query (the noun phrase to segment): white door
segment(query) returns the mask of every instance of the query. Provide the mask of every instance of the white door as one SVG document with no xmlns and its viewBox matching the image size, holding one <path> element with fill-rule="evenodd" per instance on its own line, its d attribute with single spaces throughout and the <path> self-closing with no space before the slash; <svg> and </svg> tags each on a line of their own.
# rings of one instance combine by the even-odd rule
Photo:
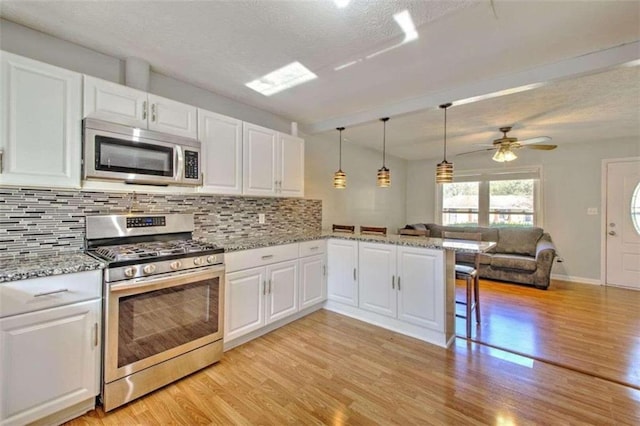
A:
<svg viewBox="0 0 640 426">
<path fill-rule="evenodd" d="M 225 331 L 224 340 L 232 340 L 260 328 L 265 324 L 264 305 L 264 297 L 266 281 L 265 270 L 264 266 L 240 271 L 227 274 L 225 284 L 225 318 L 224 327 Z"/>
<path fill-rule="evenodd" d="M 148 93 L 119 84 L 84 75 L 84 106 L 83 117 L 89 117 L 120 124 L 146 129 L 147 127 L 147 113 L 148 109 L 147 94 Z"/>
<path fill-rule="evenodd" d="M 359 307 L 376 313 L 396 318 L 397 307 L 396 298 L 396 246 L 388 244 L 380 244 L 360 242 L 359 247 L 358 258 L 360 274 L 359 279 Z"/>
<path fill-rule="evenodd" d="M 444 251 L 410 247 L 398 247 L 398 279 L 397 283 L 398 293 L 398 319 L 417 325 L 438 330 L 443 330 L 445 317 L 444 280 Z"/>
<path fill-rule="evenodd" d="M 300 259 L 300 291 L 299 300 L 300 310 L 324 301 L 326 298 L 326 286 L 325 273 L 326 271 L 324 255 L 317 255 Z"/>
<path fill-rule="evenodd" d="M 0 393 L 0 424 L 26 424 L 93 397 L 99 393 L 100 335 L 101 300 L 94 300 L 0 319 Z"/>
<path fill-rule="evenodd" d="M 328 269 L 327 292 L 327 298 L 331 300 L 352 306 L 358 306 L 358 283 L 357 268 L 358 242 L 346 240 L 332 239 L 327 243 Z"/>
<path fill-rule="evenodd" d="M 198 114 L 198 138 L 202 144 L 202 160 L 204 176 L 202 192 L 225 194 L 242 194 L 242 121 L 229 117 L 199 109 Z"/>
<path fill-rule="evenodd" d="M 640 161 L 608 163 L 607 167 L 607 196 L 606 227 L 607 231 L 606 240 L 606 284 L 611 285 L 640 289 Z"/>
<path fill-rule="evenodd" d="M 195 139 L 197 136 L 197 108 L 193 106 L 150 94 L 148 96 L 149 107 L 148 114 L 148 128 L 152 130 Z"/>
<path fill-rule="evenodd" d="M 279 140 L 277 188 L 277 193 L 282 196 L 299 197 L 304 196 L 304 140 L 300 138 L 285 134 L 279 133 Z"/>
<path fill-rule="evenodd" d="M 272 130 L 248 123 L 243 123 L 243 193 L 249 195 L 276 195 L 276 164 L 277 132 Z"/>
<path fill-rule="evenodd" d="M 271 265 L 266 267 L 267 283 L 266 323 L 267 324 L 294 314 L 298 311 L 298 260 L 294 260 Z"/>
<path fill-rule="evenodd" d="M 0 185 L 17 185 L 76 188 L 80 188 L 81 150 L 81 105 L 82 75 L 77 73 L 1 51 L 0 88 L 0 167 Z"/>
</svg>

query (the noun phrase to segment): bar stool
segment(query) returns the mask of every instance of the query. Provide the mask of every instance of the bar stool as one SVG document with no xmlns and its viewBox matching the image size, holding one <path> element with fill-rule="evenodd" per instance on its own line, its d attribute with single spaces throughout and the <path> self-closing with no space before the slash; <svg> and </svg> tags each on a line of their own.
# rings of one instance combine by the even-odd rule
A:
<svg viewBox="0 0 640 426">
<path fill-rule="evenodd" d="M 355 231 L 355 226 L 353 225 L 345 225 L 333 224 L 332 227 L 332 231 L 335 232 L 340 232 L 349 233 L 353 234 Z"/>
<path fill-rule="evenodd" d="M 475 254 L 474 259 L 475 266 L 471 266 L 458 263 L 455 264 L 455 279 L 462 279 L 466 281 L 466 298 L 464 302 L 456 300 L 457 304 L 466 305 L 466 316 L 456 314 L 457 317 L 466 318 L 466 337 L 471 338 L 471 321 L 472 313 L 475 311 L 477 325 L 481 323 L 479 288 L 479 277 L 478 273 L 479 267 L 479 255 Z M 448 239 L 470 240 L 475 241 L 481 241 L 482 233 L 456 232 L 443 232 L 443 238 Z"/>
<path fill-rule="evenodd" d="M 360 233 L 363 234 L 379 235 L 386 236 L 387 234 L 387 229 L 388 228 L 384 227 L 361 226 L 360 227 Z"/>
</svg>

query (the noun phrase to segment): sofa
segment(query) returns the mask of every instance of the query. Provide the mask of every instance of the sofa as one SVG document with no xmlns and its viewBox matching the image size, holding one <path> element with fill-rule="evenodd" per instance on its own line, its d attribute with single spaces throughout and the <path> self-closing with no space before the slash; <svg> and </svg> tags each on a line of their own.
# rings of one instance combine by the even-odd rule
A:
<svg viewBox="0 0 640 426">
<path fill-rule="evenodd" d="M 482 241 L 493 241 L 497 243 L 490 251 L 479 255 L 479 276 L 483 278 L 529 285 L 542 289 L 547 289 L 550 283 L 551 268 L 556 254 L 555 247 L 549 234 L 544 232 L 542 228 L 532 227 L 521 228 L 505 227 L 499 228 L 478 227 L 444 226 L 430 223 L 406 225 L 405 229 L 428 230 L 431 238 L 443 238 L 443 232 L 463 232 L 480 233 Z M 474 266 L 474 253 L 457 253 L 455 262 Z"/>
</svg>

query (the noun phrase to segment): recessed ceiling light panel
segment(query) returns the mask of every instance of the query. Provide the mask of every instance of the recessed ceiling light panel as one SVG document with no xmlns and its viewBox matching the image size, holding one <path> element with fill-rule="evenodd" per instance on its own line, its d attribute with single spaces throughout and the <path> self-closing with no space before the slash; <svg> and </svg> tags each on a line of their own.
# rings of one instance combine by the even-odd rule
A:
<svg viewBox="0 0 640 426">
<path fill-rule="evenodd" d="M 337 8 L 345 8 L 350 2 L 350 0 L 333 0 Z"/>
<path fill-rule="evenodd" d="M 393 15 L 394 19 L 398 24 L 401 28 L 405 34 L 405 38 L 402 43 L 405 43 L 414 40 L 418 38 L 418 34 L 415 27 L 410 14 L 408 10 L 403 11 Z"/>
<path fill-rule="evenodd" d="M 317 78 L 315 74 L 298 62 L 296 61 L 250 82 L 244 85 L 266 96 L 270 96 L 279 92 Z"/>
</svg>

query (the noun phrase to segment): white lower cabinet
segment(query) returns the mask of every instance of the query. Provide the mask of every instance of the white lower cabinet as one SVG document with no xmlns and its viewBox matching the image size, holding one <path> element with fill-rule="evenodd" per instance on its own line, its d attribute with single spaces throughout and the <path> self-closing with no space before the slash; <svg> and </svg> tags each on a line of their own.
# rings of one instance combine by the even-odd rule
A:
<svg viewBox="0 0 640 426">
<path fill-rule="evenodd" d="M 263 267 L 253 268 L 227 274 L 225 294 L 226 299 L 225 310 L 225 340 L 232 340 L 261 328 L 266 325 L 295 313 L 298 311 L 298 260 L 292 260 Z"/>
<path fill-rule="evenodd" d="M 327 246 L 328 268 L 327 299 L 353 306 L 358 306 L 358 272 L 357 268 L 358 262 L 358 241 L 334 239 L 328 241 Z"/>
<path fill-rule="evenodd" d="M 301 310 L 324 301 L 327 297 L 326 274 L 326 261 L 324 255 L 316 255 L 300 259 L 300 293 L 299 304 Z"/>
<path fill-rule="evenodd" d="M 347 240 L 331 239 L 328 243 L 328 301 L 325 308 L 344 314 L 444 346 L 450 343 L 450 332 L 446 328 L 446 289 L 449 283 L 445 280 L 446 260 L 444 250 Z"/>
<path fill-rule="evenodd" d="M 101 279 L 100 270 L 46 278 L 39 278 L 2 284 L 0 315 L 0 425 L 21 425 L 42 419 L 84 402 L 88 404 L 85 410 L 50 421 L 58 423 L 81 414 L 94 406 L 99 389 L 101 342 Z M 38 310 L 31 312 L 23 312 L 35 306 Z M 92 299 L 78 302 L 74 300 L 88 297 Z M 38 306 L 55 305 L 44 310 Z M 22 312 L 13 316 L 12 312 Z"/>
</svg>

